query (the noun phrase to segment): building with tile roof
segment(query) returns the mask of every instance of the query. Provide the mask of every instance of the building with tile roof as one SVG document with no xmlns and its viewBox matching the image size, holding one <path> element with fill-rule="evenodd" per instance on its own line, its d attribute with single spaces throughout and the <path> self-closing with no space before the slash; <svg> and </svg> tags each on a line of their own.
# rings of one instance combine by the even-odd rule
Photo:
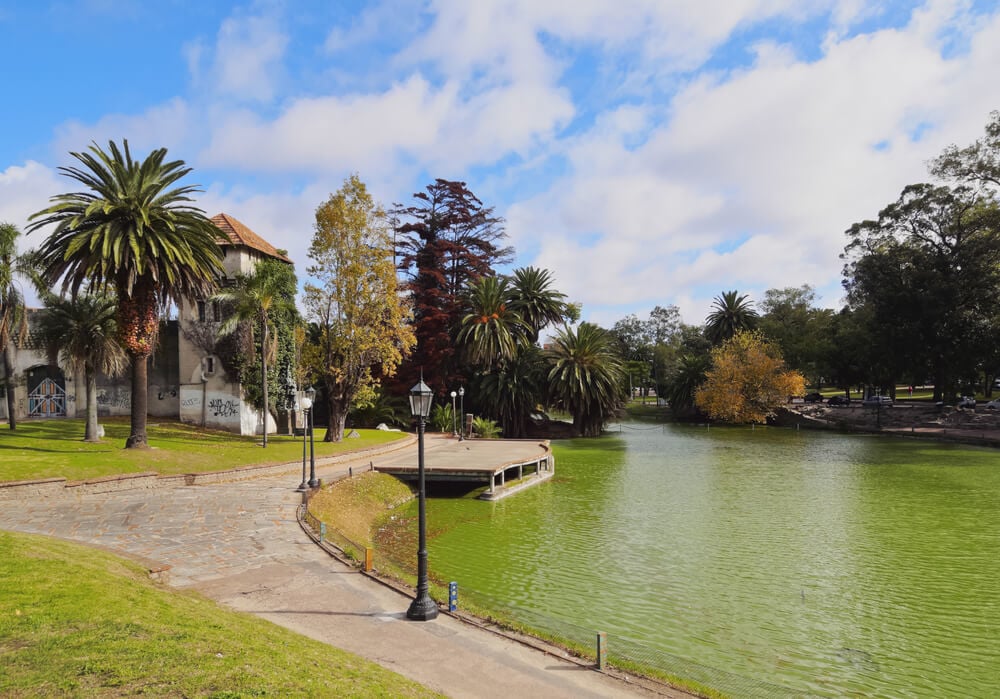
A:
<svg viewBox="0 0 1000 699">
<path fill-rule="evenodd" d="M 150 360 L 148 405 L 150 417 L 178 418 L 183 421 L 242 434 L 260 434 L 264 423 L 260 412 L 245 402 L 238 378 L 229 374 L 215 350 L 222 309 L 210 299 L 191 299 L 179 305 L 177 319 L 165 322 L 161 329 L 159 346 Z M 18 418 L 83 417 L 86 410 L 84 376 L 77 376 L 59 360 L 54 364 L 29 327 L 29 334 L 13 347 L 15 407 Z M 223 252 L 224 285 L 240 275 L 249 274 L 261 259 L 272 258 L 293 265 L 288 256 L 233 216 L 222 212 L 210 218 L 219 230 L 218 242 Z M 108 377 L 98 376 L 98 411 L 101 416 L 130 414 L 131 389 L 129 376 Z M 0 400 L 0 418 L 6 419 L 6 400 Z M 269 416 L 267 423 L 270 433 L 275 431 L 275 419 Z M 39 311 L 33 308 L 29 313 L 29 322 Z"/>
</svg>

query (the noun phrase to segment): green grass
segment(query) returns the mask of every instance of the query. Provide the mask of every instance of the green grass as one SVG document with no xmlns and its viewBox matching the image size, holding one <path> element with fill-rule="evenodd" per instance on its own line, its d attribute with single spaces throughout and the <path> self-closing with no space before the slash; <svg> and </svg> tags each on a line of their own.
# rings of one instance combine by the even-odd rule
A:
<svg viewBox="0 0 1000 699">
<path fill-rule="evenodd" d="M 0 532 L 0 575 L 4 591 L 0 599 L 0 697 L 113 697 L 137 694 L 174 697 L 418 697 L 437 696 L 425 688 L 360 657 L 314 641 L 247 614 L 229 611 L 194 593 L 171 591 L 152 582 L 140 566 L 107 553 L 50 538 Z"/>
<path fill-rule="evenodd" d="M 101 419 L 107 436 L 99 443 L 83 442 L 84 421 L 75 419 L 21 421 L 13 432 L 4 424 L 0 429 L 0 481 L 14 481 L 63 476 L 70 480 L 85 480 L 103 476 L 154 471 L 163 475 L 218 471 L 249 465 L 265 465 L 302 461 L 302 437 L 269 435 L 267 448 L 262 450 L 259 436 L 241 436 L 174 421 L 151 419 L 147 431 L 150 449 L 123 449 L 130 430 L 128 417 Z M 403 437 L 403 433 L 374 430 L 359 430 L 360 438 L 345 438 L 339 443 L 328 443 L 321 441 L 326 431 L 316 428 L 314 447 L 317 458 L 358 450 L 390 442 Z"/>
</svg>

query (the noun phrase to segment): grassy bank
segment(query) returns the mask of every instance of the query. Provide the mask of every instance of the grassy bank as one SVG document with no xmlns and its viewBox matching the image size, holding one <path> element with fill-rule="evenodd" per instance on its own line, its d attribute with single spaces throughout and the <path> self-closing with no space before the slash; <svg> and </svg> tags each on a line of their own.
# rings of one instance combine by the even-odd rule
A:
<svg viewBox="0 0 1000 699">
<path fill-rule="evenodd" d="M 81 480 L 111 475 L 154 471 L 161 474 L 195 473 L 225 470 L 241 466 L 278 464 L 302 460 L 302 437 L 269 435 L 267 448 L 262 450 L 260 436 L 241 436 L 174 421 L 151 419 L 148 429 L 150 449 L 123 449 L 129 433 L 129 418 L 102 418 L 106 436 L 100 443 L 83 442 L 84 420 L 66 419 L 22 421 L 13 432 L 4 424 L 0 429 L 0 482 L 53 477 Z M 325 431 L 317 428 L 315 438 L 316 457 L 320 458 L 383 444 L 404 437 L 403 433 L 374 430 L 357 430 L 361 437 L 344 439 L 339 443 L 322 442 Z"/>
<path fill-rule="evenodd" d="M 106 553 L 53 539 L 0 532 L 0 576 L 5 591 L 0 600 L 0 654 L 4 658 L 0 679 L 0 695 L 14 697 L 80 696 L 107 697 L 137 694 L 176 697 L 315 696 L 374 697 L 414 697 L 437 696 L 425 688 L 358 657 L 304 637 L 250 615 L 228 611 L 195 594 L 172 591 L 153 583 L 138 565 Z"/>
</svg>

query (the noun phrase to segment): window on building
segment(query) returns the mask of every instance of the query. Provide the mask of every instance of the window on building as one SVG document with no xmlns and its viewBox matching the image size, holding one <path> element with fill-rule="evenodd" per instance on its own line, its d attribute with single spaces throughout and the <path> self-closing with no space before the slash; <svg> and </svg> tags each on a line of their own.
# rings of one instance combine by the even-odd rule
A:
<svg viewBox="0 0 1000 699">
<path fill-rule="evenodd" d="M 204 372 L 209 375 L 214 374 L 215 370 L 215 357 L 207 357 L 205 360 L 206 371 Z"/>
<path fill-rule="evenodd" d="M 197 303 L 197 314 L 199 322 L 205 322 L 206 318 L 206 302 L 200 299 Z"/>
<path fill-rule="evenodd" d="M 212 318 L 214 322 L 221 322 L 221 307 L 219 302 L 216 301 L 212 303 Z"/>
</svg>

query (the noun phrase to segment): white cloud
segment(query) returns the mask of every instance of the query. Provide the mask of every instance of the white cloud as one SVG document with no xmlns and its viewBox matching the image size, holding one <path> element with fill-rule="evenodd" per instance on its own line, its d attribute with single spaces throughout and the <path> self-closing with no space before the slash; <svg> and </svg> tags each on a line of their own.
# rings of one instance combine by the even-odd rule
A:
<svg viewBox="0 0 1000 699">
<path fill-rule="evenodd" d="M 568 146 L 569 173 L 544 193 L 512 207 L 508 220 L 517 237 L 526 238 L 529 231 L 545 231 L 534 264 L 552 267 L 570 297 L 583 301 L 585 310 L 626 303 L 646 306 L 677 302 L 688 322 L 700 322 L 713 294 L 736 287 L 759 298 L 766 288 L 809 284 L 836 289 L 845 230 L 852 222 L 872 216 L 897 196 L 904 184 L 928 178 L 924 164 L 951 140 L 966 144 L 978 136 L 999 95 L 993 78 L 1000 51 L 1000 21 L 995 17 L 978 31 L 968 53 L 942 58 L 941 28 L 951 21 L 948 5 L 933 4 L 904 30 L 887 30 L 828 43 L 821 59 L 804 62 L 780 45 L 760 44 L 754 65 L 727 76 L 698 76 L 670 101 L 670 118 L 655 125 L 647 142 L 629 149 L 626 139 L 599 120 L 591 131 Z M 575 239 L 573 231 L 589 232 L 584 244 Z M 855 13 L 847 6 L 845 23 Z"/>
<path fill-rule="evenodd" d="M 187 60 L 190 74 L 195 84 L 207 89 L 217 97 L 254 102 L 269 102 L 276 96 L 283 73 L 282 63 L 289 41 L 288 35 L 278 28 L 279 19 L 272 15 L 247 16 L 238 14 L 224 20 L 216 36 L 214 46 L 209 50 L 203 41 L 198 40 L 188 43 L 182 50 Z M 202 65 L 203 61 L 211 61 L 206 67 Z"/>
<path fill-rule="evenodd" d="M 63 185 L 59 180 L 55 171 L 35 161 L 28 161 L 22 165 L 13 165 L 0 172 L 0 221 L 13 223 L 24 233 L 29 223 L 28 219 L 34 213 L 47 207 L 51 196 L 60 192 Z M 38 233 L 29 238 L 23 236 L 19 242 L 19 250 L 36 246 L 44 234 Z"/>
</svg>

